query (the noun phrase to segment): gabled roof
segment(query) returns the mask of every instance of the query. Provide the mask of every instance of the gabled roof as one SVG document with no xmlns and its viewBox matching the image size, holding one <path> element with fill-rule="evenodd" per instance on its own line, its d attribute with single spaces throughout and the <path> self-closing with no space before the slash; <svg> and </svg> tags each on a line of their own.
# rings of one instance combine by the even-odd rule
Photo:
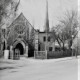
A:
<svg viewBox="0 0 80 80">
<path fill-rule="evenodd" d="M 26 22 L 33 28 L 34 28 L 31 24 L 25 17 L 22 12 L 21 14 L 20 12 L 20 14 L 11 24 L 8 28 L 11 28 L 12 25 L 15 25 L 15 22 L 21 21 L 25 21 Z"/>
</svg>

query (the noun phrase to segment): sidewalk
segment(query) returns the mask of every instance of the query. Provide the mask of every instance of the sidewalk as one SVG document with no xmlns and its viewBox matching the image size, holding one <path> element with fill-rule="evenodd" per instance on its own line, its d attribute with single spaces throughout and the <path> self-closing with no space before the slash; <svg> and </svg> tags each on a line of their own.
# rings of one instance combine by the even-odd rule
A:
<svg viewBox="0 0 80 80">
<path fill-rule="evenodd" d="M 63 80 L 77 80 L 77 73 L 78 67 L 79 65 L 77 63 L 78 61 L 79 60 L 74 57 L 61 58 L 57 59 L 49 59 L 41 60 L 41 59 L 27 58 L 27 59 L 23 57 L 19 60 L 3 60 L 2 63 L 4 64 L 2 68 L 6 67 L 4 68 L 7 68 L 0 71 L 0 76 L 3 78 L 0 80 L 12 80 L 10 79 L 15 80 L 23 80 L 21 79 L 26 80 L 60 80 L 58 79 Z"/>
<path fill-rule="evenodd" d="M 0 70 L 9 69 L 11 69 L 16 68 L 21 66 L 25 66 L 29 64 L 33 64 L 36 63 L 34 64 L 41 63 L 39 64 L 44 63 L 55 62 L 53 63 L 57 62 L 69 60 L 78 59 L 80 59 L 80 56 L 78 56 L 78 58 L 75 57 L 75 56 L 73 57 L 67 57 L 63 58 L 51 59 L 37 59 L 31 58 L 27 58 L 23 57 L 19 59 L 21 60 L 16 60 L 6 59 L 0 58 Z"/>
<path fill-rule="evenodd" d="M 24 66 L 25 65 L 25 61 L 23 60 L 17 60 L 5 59 L 1 58 L 0 61 L 0 70 L 9 69 L 18 68 L 16 67 Z"/>
</svg>

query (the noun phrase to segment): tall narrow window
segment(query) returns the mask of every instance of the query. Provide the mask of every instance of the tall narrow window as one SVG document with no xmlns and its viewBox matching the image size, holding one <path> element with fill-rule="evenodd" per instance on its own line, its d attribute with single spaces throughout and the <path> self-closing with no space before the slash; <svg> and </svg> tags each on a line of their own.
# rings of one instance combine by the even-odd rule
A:
<svg viewBox="0 0 80 80">
<path fill-rule="evenodd" d="M 43 40 L 44 41 L 46 41 L 46 37 L 44 35 Z"/>
<path fill-rule="evenodd" d="M 38 49 L 40 52 L 40 45 L 39 43 Z"/>
</svg>

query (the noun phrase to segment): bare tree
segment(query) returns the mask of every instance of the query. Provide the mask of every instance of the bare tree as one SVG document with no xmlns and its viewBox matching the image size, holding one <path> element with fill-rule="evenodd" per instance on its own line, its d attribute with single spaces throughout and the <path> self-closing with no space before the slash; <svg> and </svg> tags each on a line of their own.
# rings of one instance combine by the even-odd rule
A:
<svg viewBox="0 0 80 80">
<path fill-rule="evenodd" d="M 71 48 L 73 41 L 75 38 L 77 34 L 77 30 L 76 29 L 78 26 L 78 16 L 76 11 L 72 10 L 70 14 L 70 12 L 67 12 L 66 15 L 65 20 L 62 20 L 61 23 L 65 26 L 64 30 L 65 30 L 66 35 L 65 35 L 69 43 L 69 48 Z"/>
<path fill-rule="evenodd" d="M 20 1 L 20 0 L 17 2 L 14 1 L 16 0 L 0 0 L 0 27 L 1 27 L 3 23 L 3 26 L 6 22 L 6 20 L 9 21 L 6 19 L 10 19 L 12 15 L 14 17 L 18 9 L 18 8 Z M 5 20 L 4 22 L 2 21 Z"/>
<path fill-rule="evenodd" d="M 35 36 L 34 32 L 34 28 L 32 28 L 30 34 L 29 42 L 32 46 L 33 48 L 34 46 L 34 40 Z"/>
<path fill-rule="evenodd" d="M 1 34 L 1 27 L 4 25 L 6 25 L 7 28 L 8 24 L 12 23 L 11 22 L 12 20 L 13 22 L 13 20 L 16 16 L 16 15 L 20 1 L 21 0 L 18 0 L 18 2 L 14 0 L 0 0 L 0 36 Z M 0 42 L 1 40 L 1 35 L 0 37 Z"/>
<path fill-rule="evenodd" d="M 71 48 L 74 38 L 76 37 L 77 34 L 77 30 L 76 29 L 78 27 L 77 12 L 73 10 L 71 12 L 67 11 L 67 13 L 65 14 L 66 16 L 64 17 L 64 19 L 60 20 L 60 24 L 56 26 L 52 31 L 52 35 L 54 35 L 55 34 L 55 37 L 61 47 L 61 44 L 64 44 L 62 45 L 63 46 L 63 50 L 64 50 L 64 46 L 66 41 L 68 41 L 68 47 Z M 53 32 L 55 33 L 53 34 Z M 55 32 L 54 31 L 55 31 Z"/>
</svg>

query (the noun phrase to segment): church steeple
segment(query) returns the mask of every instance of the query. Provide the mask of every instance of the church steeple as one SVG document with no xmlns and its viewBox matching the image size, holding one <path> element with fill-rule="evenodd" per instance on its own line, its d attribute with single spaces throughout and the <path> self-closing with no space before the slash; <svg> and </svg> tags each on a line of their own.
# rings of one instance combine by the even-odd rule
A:
<svg viewBox="0 0 80 80">
<path fill-rule="evenodd" d="M 45 27 L 44 31 L 47 32 L 49 32 L 49 21 L 48 10 L 48 1 L 46 0 L 46 15 L 45 26 L 43 27 Z"/>
</svg>

